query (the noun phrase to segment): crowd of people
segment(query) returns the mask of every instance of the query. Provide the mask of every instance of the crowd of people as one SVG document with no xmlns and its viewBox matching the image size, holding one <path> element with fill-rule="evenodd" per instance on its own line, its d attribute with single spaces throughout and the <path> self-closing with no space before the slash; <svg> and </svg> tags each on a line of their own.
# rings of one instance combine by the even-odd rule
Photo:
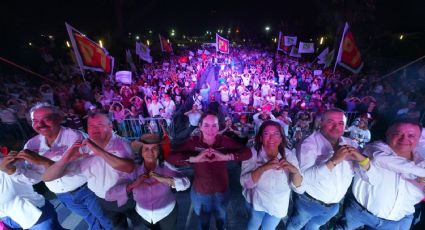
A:
<svg viewBox="0 0 425 230">
<path fill-rule="evenodd" d="M 408 84 L 396 89 L 393 85 L 406 80 L 406 76 L 392 82 L 386 80 L 367 85 L 368 76 L 349 75 L 339 71 L 335 73 L 314 63 L 252 47 L 235 47 L 230 54 L 188 50 L 157 63 L 143 65 L 131 84 L 125 84 L 95 73 L 86 74 L 85 81 L 71 77 L 73 70 L 63 66 L 52 79 L 61 79 L 61 84 L 44 82 L 38 85 L 15 76 L 1 78 L 6 82 L 1 95 L 0 111 L 2 144 L 14 151 L 5 152 L 0 161 L 0 175 L 3 182 L 0 215 L 3 224 L 10 228 L 39 229 L 61 229 L 54 207 L 31 187 L 42 180 L 67 208 L 84 219 L 90 229 L 144 229 L 176 229 L 178 206 L 172 190 L 182 191 L 191 187 L 190 198 L 201 229 L 209 229 L 212 215 L 217 229 L 226 229 L 226 207 L 229 201 L 228 160 L 241 162 L 240 182 L 249 218 L 247 229 L 274 229 L 286 217 L 285 229 L 319 229 L 339 213 L 343 215 L 332 223 L 336 229 L 355 229 L 362 226 L 378 229 L 410 229 L 416 206 L 424 197 L 424 152 L 420 152 L 422 127 L 420 123 L 422 105 L 416 106 L 424 97 L 419 92 L 409 91 Z M 192 166 L 195 176 L 192 182 L 175 167 Z M 400 118 L 395 123 L 383 124 L 394 117 Z M 385 136 L 385 141 L 367 143 Z M 129 140 L 137 140 L 130 145 Z"/>
</svg>

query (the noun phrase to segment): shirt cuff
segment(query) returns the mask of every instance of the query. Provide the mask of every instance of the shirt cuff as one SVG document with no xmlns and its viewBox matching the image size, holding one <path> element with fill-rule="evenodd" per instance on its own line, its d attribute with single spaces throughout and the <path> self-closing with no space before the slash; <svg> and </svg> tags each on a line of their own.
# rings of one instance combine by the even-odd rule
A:
<svg viewBox="0 0 425 230">
<path fill-rule="evenodd" d="M 190 183 L 188 183 L 188 181 L 182 178 L 172 177 L 172 178 L 174 181 L 174 186 L 170 186 L 175 189 L 177 190 L 175 191 L 182 191 L 187 189 L 190 185 Z"/>
</svg>

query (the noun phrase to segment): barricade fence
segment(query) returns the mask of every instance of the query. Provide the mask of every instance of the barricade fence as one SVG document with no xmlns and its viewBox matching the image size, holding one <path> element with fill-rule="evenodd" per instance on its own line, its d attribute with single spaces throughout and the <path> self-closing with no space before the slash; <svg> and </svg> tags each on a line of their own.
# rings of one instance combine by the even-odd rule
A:
<svg viewBox="0 0 425 230">
<path fill-rule="evenodd" d="M 154 133 L 162 136 L 165 130 L 170 135 L 171 127 L 171 121 L 167 119 L 163 118 L 143 118 L 139 119 L 135 118 L 129 118 L 125 119 L 121 122 L 114 121 L 114 127 L 118 134 L 125 138 L 131 140 L 135 140 L 140 138 L 140 136 L 146 133 Z M 253 118 L 254 112 L 232 112 L 228 114 L 232 119 L 233 123 L 239 123 L 239 119 L 241 115 L 246 115 L 247 119 L 247 123 L 253 124 Z M 347 119 L 347 127 L 351 125 L 355 119 L 359 116 L 359 112 L 345 112 Z M 255 128 L 251 127 L 248 132 L 250 138 L 256 135 Z M 165 128 L 161 128 L 162 125 Z"/>
<path fill-rule="evenodd" d="M 144 134 L 149 133 L 153 133 L 162 136 L 165 132 L 170 133 L 170 128 L 169 121 L 164 118 L 127 118 L 120 122 L 114 120 L 114 128 L 120 136 L 130 140 L 135 140 L 140 138 Z"/>
</svg>

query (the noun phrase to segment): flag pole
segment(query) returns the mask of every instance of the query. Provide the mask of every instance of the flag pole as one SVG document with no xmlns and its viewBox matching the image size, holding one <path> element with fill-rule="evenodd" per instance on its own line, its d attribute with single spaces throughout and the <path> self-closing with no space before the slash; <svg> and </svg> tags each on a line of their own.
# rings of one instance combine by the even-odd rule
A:
<svg viewBox="0 0 425 230">
<path fill-rule="evenodd" d="M 342 52 L 342 48 L 345 34 L 348 28 L 348 24 L 346 21 L 344 28 L 342 35 L 342 36 L 338 52 L 336 61 L 335 62 L 334 68 L 333 69 L 333 73 L 335 73 L 336 67 L 341 58 Z"/>
</svg>

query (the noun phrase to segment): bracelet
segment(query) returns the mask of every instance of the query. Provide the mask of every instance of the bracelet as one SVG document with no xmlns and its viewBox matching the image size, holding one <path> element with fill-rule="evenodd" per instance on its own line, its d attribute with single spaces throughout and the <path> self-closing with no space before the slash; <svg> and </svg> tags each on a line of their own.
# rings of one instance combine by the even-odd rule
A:
<svg viewBox="0 0 425 230">
<path fill-rule="evenodd" d="M 365 160 L 359 161 L 358 160 L 359 165 L 364 166 L 366 166 L 370 161 L 370 159 L 368 158 L 363 159 Z"/>
<path fill-rule="evenodd" d="M 335 168 L 337 165 L 335 161 L 331 159 L 329 161 L 332 163 Z"/>
</svg>

